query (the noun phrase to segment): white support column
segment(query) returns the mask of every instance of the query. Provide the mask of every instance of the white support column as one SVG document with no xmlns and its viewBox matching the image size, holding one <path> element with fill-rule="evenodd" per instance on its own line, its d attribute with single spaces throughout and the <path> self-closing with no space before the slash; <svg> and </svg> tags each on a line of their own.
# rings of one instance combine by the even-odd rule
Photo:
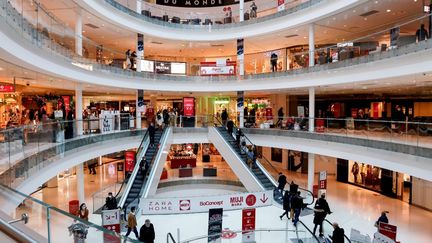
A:
<svg viewBox="0 0 432 243">
<path fill-rule="evenodd" d="M 310 87 L 309 90 L 309 132 L 314 132 L 315 108 L 315 91 L 314 87 Z"/>
<path fill-rule="evenodd" d="M 308 180 L 307 189 L 312 192 L 313 190 L 314 181 L 315 171 L 314 162 L 315 164 L 315 154 L 311 153 L 309 153 L 308 156 Z"/>
<path fill-rule="evenodd" d="M 142 10 L 142 0 L 136 0 L 136 12 L 139 14 L 141 14 Z"/>
<path fill-rule="evenodd" d="M 81 56 L 82 56 L 83 52 L 83 47 L 82 28 L 82 15 L 80 10 L 77 10 L 76 20 L 75 27 L 75 53 Z"/>
<path fill-rule="evenodd" d="M 82 87 L 82 85 L 80 84 L 76 84 L 75 91 L 75 119 L 77 122 L 77 133 L 76 131 L 77 136 L 79 136 L 83 134 L 83 124 L 82 120 L 83 108 Z"/>
<path fill-rule="evenodd" d="M 84 176 L 83 163 L 80 164 L 76 166 L 77 184 L 77 193 L 78 199 L 80 204 L 85 202 L 84 184 Z"/>
<path fill-rule="evenodd" d="M 315 65 L 315 50 L 314 33 L 314 25 L 313 23 L 309 25 L 309 66 L 311 67 Z"/>
<path fill-rule="evenodd" d="M 239 16 L 240 22 L 243 22 L 244 20 L 244 0 L 240 0 L 239 5 Z"/>
<path fill-rule="evenodd" d="M 142 124 L 141 123 L 141 110 L 139 108 L 139 90 L 137 90 L 136 95 L 136 129 L 141 129 Z M 144 99 L 144 97 L 141 98 Z M 144 91 L 143 94 L 144 96 Z"/>
</svg>

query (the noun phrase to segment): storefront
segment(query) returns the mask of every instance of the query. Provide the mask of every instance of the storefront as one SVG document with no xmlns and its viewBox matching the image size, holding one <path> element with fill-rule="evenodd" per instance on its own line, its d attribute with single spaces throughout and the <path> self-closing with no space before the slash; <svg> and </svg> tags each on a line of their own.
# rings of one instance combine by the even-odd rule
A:
<svg viewBox="0 0 432 243">
<path fill-rule="evenodd" d="M 395 198 L 411 203 L 412 196 L 411 191 L 412 185 L 410 176 L 404 173 L 400 173 L 357 161 L 337 159 L 337 180 L 341 182 L 345 182 L 380 193 L 387 196 Z"/>
<path fill-rule="evenodd" d="M 14 126 L 19 126 L 21 121 L 22 114 L 22 110 L 20 94 L 15 92 L 0 92 L 0 114 L 1 112 L 0 121 L 0 127 L 3 128 Z"/>
</svg>

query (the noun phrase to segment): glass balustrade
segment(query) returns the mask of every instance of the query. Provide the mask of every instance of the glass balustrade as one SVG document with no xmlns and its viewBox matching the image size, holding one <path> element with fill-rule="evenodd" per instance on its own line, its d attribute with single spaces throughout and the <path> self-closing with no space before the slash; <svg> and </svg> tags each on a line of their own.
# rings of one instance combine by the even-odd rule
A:
<svg viewBox="0 0 432 243">
<path fill-rule="evenodd" d="M 284 4 L 285 9 L 278 12 L 278 5 L 274 2 L 262 3 L 255 11 L 251 11 L 249 2 L 245 3 L 245 14 L 247 11 L 245 21 L 241 22 L 238 13 L 231 13 L 231 18 L 228 10 L 220 13 L 200 11 L 195 11 L 191 8 L 192 11 L 180 11 L 173 8 L 165 8 L 161 5 L 154 4 L 143 2 L 142 7 L 142 14 L 135 11 L 136 7 L 136 1 L 126 0 L 106 0 L 104 1 L 118 10 L 142 20 L 150 23 L 166 27 L 194 30 L 207 30 L 211 24 L 211 29 L 226 29 L 238 27 L 261 22 L 285 16 L 299 11 L 308 9 L 315 6 L 324 0 L 313 0 L 291 1 Z M 227 8 L 231 6 L 224 6 Z"/>
<path fill-rule="evenodd" d="M 112 239 L 116 241 L 133 242 L 139 242 L 139 241 L 131 239 L 108 230 L 98 225 L 81 219 L 69 213 L 8 187 L 0 184 L 0 201 L 2 206 L 0 210 L 5 214 L 12 218 L 20 218 L 23 213 L 28 214 L 28 222 L 24 227 L 28 228 L 29 236 L 38 240 L 43 239 L 48 242 L 85 242 L 81 240 L 88 242 L 104 242 L 104 239 Z M 87 232 L 85 237 L 79 232 Z M 82 231 L 74 230 L 75 229 L 83 229 Z"/>
<path fill-rule="evenodd" d="M 76 36 L 73 30 L 59 20 L 39 4 L 32 5 L 39 11 L 25 11 L 26 7 L 16 8 L 8 0 L 0 0 L 0 16 L 5 24 L 15 31 L 21 38 L 41 50 L 41 54 L 50 54 L 57 60 L 61 60 L 77 68 L 92 72 L 100 72 L 123 77 L 170 81 L 190 81 L 200 83 L 226 81 L 236 81 L 247 82 L 247 80 L 267 80 L 301 75 L 313 72 L 329 72 L 333 70 L 396 57 L 407 54 L 423 51 L 432 48 L 432 40 L 416 40 L 416 30 L 430 15 L 419 17 L 400 23 L 393 23 L 382 26 L 371 34 L 363 32 L 357 33 L 355 39 L 348 39 L 336 45 L 324 45 L 317 48 L 313 52 L 305 51 L 292 51 L 288 56 L 284 56 L 279 59 L 282 68 L 276 67 L 277 72 L 270 72 L 270 65 L 260 71 L 249 68 L 247 63 L 254 61 L 254 54 L 245 54 L 246 76 L 193 76 L 201 73 L 188 71 L 186 76 L 157 74 L 150 72 L 139 72 L 123 69 L 124 64 L 114 63 L 113 59 L 124 58 L 124 52 L 103 47 L 101 43 L 97 43 L 84 37 Z M 82 38 L 85 49 L 82 56 L 75 53 L 75 38 Z M 389 45 L 383 44 L 379 46 L 378 40 L 386 38 L 391 31 L 393 39 Z M 91 49 L 93 54 L 99 49 L 103 54 L 98 56 L 84 54 Z M 313 56 L 316 65 L 309 67 L 309 58 Z M 187 70 L 191 70 L 193 64 L 187 64 Z M 263 61 L 270 63 L 270 59 Z M 233 61 L 237 57 L 233 56 Z"/>
</svg>

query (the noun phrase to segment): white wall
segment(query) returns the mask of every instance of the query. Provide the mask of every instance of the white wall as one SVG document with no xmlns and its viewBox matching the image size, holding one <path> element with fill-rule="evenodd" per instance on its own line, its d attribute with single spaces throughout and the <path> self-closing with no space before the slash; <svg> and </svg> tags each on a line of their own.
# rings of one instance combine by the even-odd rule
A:
<svg viewBox="0 0 432 243">
<path fill-rule="evenodd" d="M 421 179 L 415 177 L 411 177 L 413 178 L 412 185 L 412 204 L 425 208 L 429 210 L 432 210 L 432 182 Z"/>
</svg>

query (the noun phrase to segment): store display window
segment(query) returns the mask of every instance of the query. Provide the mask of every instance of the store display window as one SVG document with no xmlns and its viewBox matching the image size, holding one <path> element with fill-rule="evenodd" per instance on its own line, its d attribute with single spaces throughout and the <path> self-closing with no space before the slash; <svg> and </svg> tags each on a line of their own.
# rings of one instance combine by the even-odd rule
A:
<svg viewBox="0 0 432 243">
<path fill-rule="evenodd" d="M 379 167 L 363 163 L 349 160 L 349 170 L 348 182 L 368 188 L 377 191 L 381 191 L 381 173 L 382 169 Z"/>
</svg>

